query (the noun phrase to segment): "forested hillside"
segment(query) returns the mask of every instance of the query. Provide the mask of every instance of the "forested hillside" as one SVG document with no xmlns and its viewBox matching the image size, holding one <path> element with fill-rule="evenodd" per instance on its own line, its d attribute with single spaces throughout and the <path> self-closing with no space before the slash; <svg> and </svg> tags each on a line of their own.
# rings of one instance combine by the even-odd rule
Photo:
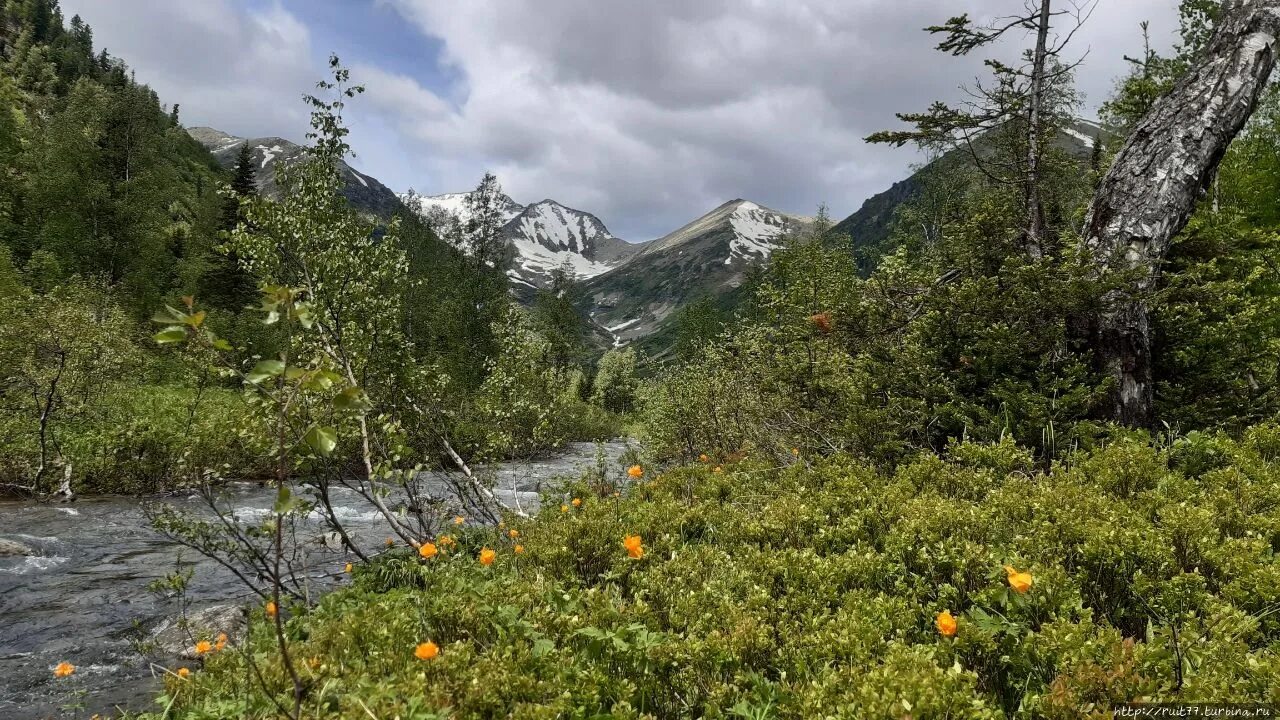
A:
<svg viewBox="0 0 1280 720">
<path fill-rule="evenodd" d="M 56 0 L 5 0 L 0 28 L 0 362 L 6 369 L 0 389 L 0 490 L 21 495 L 94 491 L 154 491 L 194 482 L 191 467 L 213 468 L 230 477 L 252 477 L 268 471 L 271 463 L 249 439 L 230 431 L 252 411 L 235 380 L 210 374 L 200 358 L 170 354 L 152 343 L 152 316 L 167 307 L 199 308 L 200 326 L 222 337 L 229 366 L 241 370 L 282 351 L 282 338 L 257 315 L 264 276 L 231 242 L 233 231 L 245 224 L 252 203 L 287 204 L 304 166 L 316 160 L 318 148 L 222 138 L 215 155 L 185 130 L 178 105 L 167 105 L 119 59 L 95 49 L 91 28 L 78 17 L 64 19 Z M 569 440 L 615 433 L 608 411 L 590 405 L 593 359 L 585 351 L 582 319 L 549 296 L 528 313 L 512 306 L 502 264 L 462 253 L 403 207 L 388 189 L 351 171 L 339 155 L 333 159 L 343 170 L 352 200 L 328 209 L 332 219 L 350 217 L 362 242 L 393 244 L 404 257 L 396 272 L 396 327 L 406 337 L 405 355 L 388 361 L 417 364 L 431 379 L 431 429 L 416 442 L 420 459 L 429 465 L 448 458 L 440 444 L 443 437 L 467 457 L 501 457 L 543 452 Z M 498 419 L 529 394 L 529 415 L 508 422 Z M 495 234 L 492 228 L 468 228 L 473 235 Z M 263 156 L 277 146 L 279 159 Z"/>
</svg>

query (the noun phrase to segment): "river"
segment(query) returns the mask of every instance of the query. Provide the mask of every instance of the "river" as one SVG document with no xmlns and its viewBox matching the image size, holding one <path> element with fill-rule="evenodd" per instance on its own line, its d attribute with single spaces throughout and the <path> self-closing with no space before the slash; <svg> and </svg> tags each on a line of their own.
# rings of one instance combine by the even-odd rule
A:
<svg viewBox="0 0 1280 720">
<path fill-rule="evenodd" d="M 36 550 L 30 557 L 0 557 L 0 718 L 7 720 L 41 720 L 45 718 L 87 718 L 94 713 L 110 714 L 114 708 L 149 709 L 161 684 L 148 662 L 135 650 L 135 640 L 146 640 L 176 614 L 175 602 L 149 591 L 148 584 L 173 572 L 180 557 L 195 570 L 188 594 L 194 609 L 247 601 L 251 593 L 223 568 L 151 531 L 136 497 L 98 497 L 58 506 L 31 502 L 0 502 L 0 539 L 15 541 Z M 506 503 L 517 499 L 525 510 L 536 508 L 537 490 L 560 478 L 577 476 L 596 465 L 602 455 L 611 474 L 621 474 L 617 460 L 628 446 L 621 441 L 602 444 L 579 443 L 548 459 L 494 465 L 484 471 L 493 477 L 496 494 Z M 356 536 L 372 543 L 387 535 L 383 520 L 354 494 L 335 494 L 335 512 Z M 249 514 L 265 512 L 271 506 L 275 491 L 255 484 L 237 484 L 232 491 L 234 506 Z M 197 497 L 175 496 L 162 501 L 199 513 L 204 505 Z M 63 660 L 73 663 L 77 670 L 70 678 L 54 679 L 53 668 Z M 341 581 L 334 576 L 319 575 L 315 586 L 321 590 Z M 329 567 L 338 567 L 346 560 L 336 552 Z"/>
</svg>

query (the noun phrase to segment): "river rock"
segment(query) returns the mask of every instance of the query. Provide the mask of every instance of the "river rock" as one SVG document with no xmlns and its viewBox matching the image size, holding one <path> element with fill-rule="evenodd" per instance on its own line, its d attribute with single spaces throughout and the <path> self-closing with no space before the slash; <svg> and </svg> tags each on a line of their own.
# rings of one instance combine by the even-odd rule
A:
<svg viewBox="0 0 1280 720">
<path fill-rule="evenodd" d="M 0 538 L 0 557 L 23 556 L 32 556 L 36 554 L 36 550 L 24 544 L 11 540 Z"/>
<path fill-rule="evenodd" d="M 180 618 L 163 621 L 154 631 L 151 639 L 155 653 L 163 656 L 178 657 L 189 660 L 197 657 L 194 648 L 195 642 L 202 639 L 213 640 L 221 633 L 225 633 L 230 644 L 237 644 L 244 636 L 246 624 L 244 612 L 236 605 L 214 605 L 189 612 L 184 620 Z"/>
</svg>

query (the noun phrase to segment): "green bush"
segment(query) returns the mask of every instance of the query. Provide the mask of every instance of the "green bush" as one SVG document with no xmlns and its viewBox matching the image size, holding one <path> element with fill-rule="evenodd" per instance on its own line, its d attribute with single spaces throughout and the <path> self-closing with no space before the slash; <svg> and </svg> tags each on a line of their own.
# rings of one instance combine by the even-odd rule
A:
<svg viewBox="0 0 1280 720">
<path fill-rule="evenodd" d="M 749 453 L 656 472 L 652 467 L 620 497 L 578 482 L 546 498 L 541 516 L 500 530 L 470 527 L 431 561 L 400 548 L 356 569 L 350 586 L 325 597 L 313 611 L 295 607 L 286 628 L 291 650 L 309 689 L 302 706 L 306 717 L 719 718 L 1046 718 L 1107 717 L 1114 702 L 1151 699 L 1280 703 L 1280 471 L 1275 426 L 1260 426 L 1240 440 L 1198 437 L 1155 445 L 1129 432 L 1035 472 L 1030 452 L 1011 443 L 956 443 L 945 457 L 923 453 L 888 474 L 847 456 L 819 457 Z M 172 718 L 274 717 L 278 710 L 251 676 L 243 655 L 226 651 L 208 660 L 205 671 L 169 683 Z M 257 621 L 246 648 L 274 696 L 284 702 L 291 691 L 271 629 Z M 1024 595 L 1013 590 L 1004 566 L 1030 573 L 1033 585 Z M 946 609 L 959 621 L 954 637 L 941 636 L 934 619 Z M 632 559 L 621 541 L 630 534 L 643 538 L 643 557 Z M 414 647 L 429 640 L 439 645 L 439 657 L 419 661 Z M 498 552 L 491 567 L 476 561 L 485 546 Z"/>
</svg>

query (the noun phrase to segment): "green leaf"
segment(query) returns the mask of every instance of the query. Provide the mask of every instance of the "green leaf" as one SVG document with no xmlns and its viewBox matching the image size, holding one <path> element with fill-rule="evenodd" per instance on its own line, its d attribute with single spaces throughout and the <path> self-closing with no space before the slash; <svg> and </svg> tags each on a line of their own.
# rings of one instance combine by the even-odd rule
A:
<svg viewBox="0 0 1280 720">
<path fill-rule="evenodd" d="M 297 506 L 297 500 L 292 494 L 287 486 L 281 485 L 278 490 L 277 498 L 273 508 L 276 513 L 281 514 L 287 513 Z"/>
<path fill-rule="evenodd" d="M 186 322 L 187 315 L 184 313 L 170 306 L 166 305 L 164 310 L 156 312 L 152 318 L 152 322 L 159 324 L 169 325 L 174 324 L 182 324 Z"/>
<path fill-rule="evenodd" d="M 372 406 L 362 388 L 353 386 L 345 389 L 334 398 L 333 403 L 336 410 L 345 411 L 361 412 L 369 409 Z"/>
<path fill-rule="evenodd" d="M 323 456 L 327 456 L 331 455 L 336 446 L 337 438 L 336 429 L 318 425 L 313 427 L 304 435 L 304 440 L 308 446 L 318 453 Z"/>
<path fill-rule="evenodd" d="M 261 360 L 255 364 L 254 368 L 245 376 L 249 383 L 258 384 L 267 378 L 276 376 L 285 371 L 285 364 L 279 360 Z"/>
<path fill-rule="evenodd" d="M 182 327 L 177 325 L 168 327 L 152 336 L 156 342 L 162 344 L 169 344 L 181 342 L 186 339 L 186 330 Z"/>
<path fill-rule="evenodd" d="M 555 645 L 552 640 L 543 638 L 544 639 L 539 639 L 534 642 L 532 650 L 533 657 L 539 658 L 555 650 Z"/>
</svg>

